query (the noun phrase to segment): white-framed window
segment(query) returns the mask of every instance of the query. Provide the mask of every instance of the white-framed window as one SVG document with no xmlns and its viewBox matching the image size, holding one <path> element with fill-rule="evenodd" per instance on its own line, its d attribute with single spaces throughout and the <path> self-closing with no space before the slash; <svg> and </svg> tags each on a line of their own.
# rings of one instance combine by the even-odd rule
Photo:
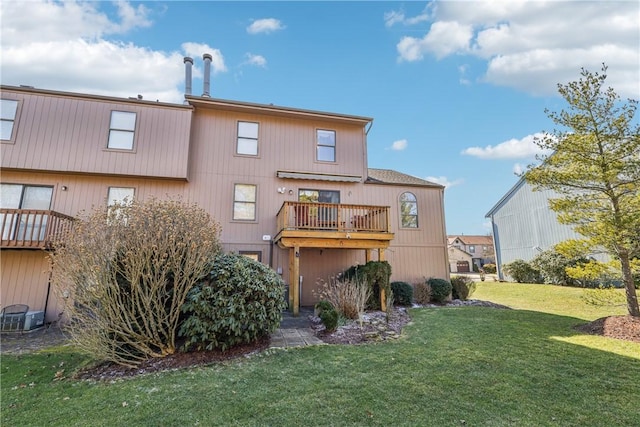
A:
<svg viewBox="0 0 640 427">
<path fill-rule="evenodd" d="M 475 247 L 474 245 L 470 245 L 469 247 L 468 245 L 468 252 L 471 253 L 475 253 Z"/>
<path fill-rule="evenodd" d="M 254 260 L 254 261 L 261 262 L 262 255 L 262 251 L 245 251 L 241 250 L 240 252 L 239 250 L 239 254 Z"/>
<path fill-rule="evenodd" d="M 233 220 L 237 220 L 252 221 L 256 220 L 256 214 L 257 186 L 250 184 L 235 184 L 234 187 L 233 216 Z"/>
<path fill-rule="evenodd" d="M 132 203 L 134 199 L 135 189 L 128 187 L 109 187 L 108 192 L 107 202 L 107 206 L 110 207 L 116 205 L 127 205 Z"/>
<path fill-rule="evenodd" d="M 236 154 L 245 155 L 258 156 L 258 143 L 259 123 L 253 122 L 238 121 Z"/>
<path fill-rule="evenodd" d="M 12 139 L 14 126 L 17 113 L 18 105 L 18 101 L 14 100 L 2 99 L 0 102 L 0 139 L 4 141 L 9 141 Z"/>
<path fill-rule="evenodd" d="M 5 209 L 40 210 L 50 210 L 51 206 L 53 191 L 53 186 L 48 186 L 13 184 L 8 184 L 2 183 L 0 186 L 0 208 Z M 33 240 L 44 240 L 48 219 L 48 215 L 36 212 L 25 213 L 18 214 L 0 214 L 0 227 L 2 230 L 2 239 Z"/>
<path fill-rule="evenodd" d="M 317 143 L 316 158 L 318 161 L 329 162 L 336 162 L 336 132 L 331 130 L 317 129 Z"/>
<path fill-rule="evenodd" d="M 404 228 L 418 228 L 418 216 L 417 199 L 414 194 L 409 192 L 401 193 L 400 200 L 400 206 L 401 226 Z"/>
<path fill-rule="evenodd" d="M 137 114 L 134 112 L 112 111 L 110 123 L 109 138 L 107 147 L 111 149 L 129 150 L 133 150 Z"/>
</svg>

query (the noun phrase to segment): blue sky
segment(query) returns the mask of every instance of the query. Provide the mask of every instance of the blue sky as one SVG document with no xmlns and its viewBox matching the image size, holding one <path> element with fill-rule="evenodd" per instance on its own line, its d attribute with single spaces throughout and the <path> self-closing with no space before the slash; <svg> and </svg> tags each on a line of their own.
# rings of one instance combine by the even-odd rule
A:
<svg viewBox="0 0 640 427">
<path fill-rule="evenodd" d="M 544 110 L 558 111 L 566 105 L 557 95 L 556 84 L 578 79 L 581 67 L 598 72 L 603 61 L 609 66 L 607 83 L 625 98 L 640 98 L 640 4 L 635 1 L 597 1 L 347 2 L 217 2 L 209 1 L 83 2 L 1 1 L 0 6 L 2 84 L 129 97 L 140 94 L 149 99 L 181 103 L 184 89 L 183 55 L 195 57 L 193 94 L 202 94 L 202 53 L 213 54 L 211 92 L 212 97 L 374 117 L 374 122 L 368 137 L 369 167 L 393 169 L 446 185 L 445 208 L 448 234 L 487 234 L 489 230 L 484 214 L 517 182 L 517 172 L 532 162 L 537 151 L 531 141 L 536 133 L 554 129 Z"/>
</svg>

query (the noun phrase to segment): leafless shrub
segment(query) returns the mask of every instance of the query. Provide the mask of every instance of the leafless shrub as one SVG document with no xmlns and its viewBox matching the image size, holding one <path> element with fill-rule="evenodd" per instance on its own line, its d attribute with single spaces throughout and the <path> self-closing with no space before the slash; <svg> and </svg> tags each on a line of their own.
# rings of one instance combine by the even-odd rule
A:
<svg viewBox="0 0 640 427">
<path fill-rule="evenodd" d="M 73 341 L 83 350 L 100 359 L 130 366 L 152 357 L 163 357 L 175 352 L 180 311 L 188 292 L 197 281 L 205 275 L 219 249 L 219 225 L 201 208 L 176 201 L 162 201 L 154 199 L 145 202 L 136 202 L 95 211 L 75 224 L 74 231 L 55 244 L 55 250 L 50 256 L 52 267 L 52 282 L 58 296 L 64 298 L 67 323 L 66 327 Z"/>
<path fill-rule="evenodd" d="M 414 299 L 417 304 L 424 305 L 429 304 L 431 297 L 431 287 L 428 283 L 424 282 L 420 282 L 415 284 L 414 289 Z"/>
<path fill-rule="evenodd" d="M 318 293 L 320 299 L 329 301 L 343 317 L 350 319 L 358 319 L 364 311 L 370 292 L 369 287 L 349 280 L 342 280 L 335 278 L 330 278 L 326 282 L 321 279 L 316 283 L 320 289 Z"/>
</svg>

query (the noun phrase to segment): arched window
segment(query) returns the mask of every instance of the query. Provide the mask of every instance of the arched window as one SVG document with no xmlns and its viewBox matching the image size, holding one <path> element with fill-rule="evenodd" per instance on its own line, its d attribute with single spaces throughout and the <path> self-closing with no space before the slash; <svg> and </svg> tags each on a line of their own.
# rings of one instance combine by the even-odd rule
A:
<svg viewBox="0 0 640 427">
<path fill-rule="evenodd" d="M 409 192 L 406 192 L 400 195 L 400 204 L 401 226 L 404 228 L 418 228 L 418 216 L 417 199 L 415 195 Z"/>
</svg>

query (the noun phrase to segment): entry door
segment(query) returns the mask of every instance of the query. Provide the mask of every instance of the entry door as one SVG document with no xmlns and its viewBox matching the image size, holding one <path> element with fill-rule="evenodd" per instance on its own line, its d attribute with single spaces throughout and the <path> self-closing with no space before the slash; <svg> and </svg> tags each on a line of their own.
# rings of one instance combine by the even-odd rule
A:
<svg viewBox="0 0 640 427">
<path fill-rule="evenodd" d="M 35 210 L 49 210 L 51 206 L 53 187 L 41 186 L 32 186 L 16 184 L 1 184 L 0 190 L 0 208 L 14 209 Z M 9 221 L 12 216 L 3 214 L 0 217 L 3 227 L 2 239 L 5 240 L 11 238 L 19 240 L 29 240 L 34 239 L 43 240 L 46 229 L 48 215 L 27 214 L 23 214 L 13 220 L 13 224 L 5 224 L 5 221 Z"/>
</svg>

